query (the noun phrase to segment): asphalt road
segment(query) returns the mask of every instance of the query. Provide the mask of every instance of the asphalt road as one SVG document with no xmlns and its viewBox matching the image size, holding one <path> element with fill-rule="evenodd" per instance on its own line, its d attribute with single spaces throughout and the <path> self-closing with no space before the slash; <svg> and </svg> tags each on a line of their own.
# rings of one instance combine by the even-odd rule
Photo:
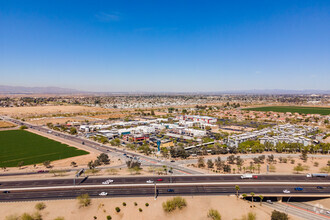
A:
<svg viewBox="0 0 330 220">
<path fill-rule="evenodd" d="M 291 203 L 280 203 L 276 202 L 272 204 L 264 203 L 264 204 L 269 207 L 277 210 L 283 212 L 293 215 L 297 216 L 303 219 L 306 219 L 311 220 L 309 219 L 318 220 L 326 220 L 330 219 L 330 215 L 325 213 L 319 213 L 313 212 L 303 207 L 297 206 L 297 202 L 292 205 Z"/>
<path fill-rule="evenodd" d="M 144 186 L 107 188 L 103 187 L 91 188 L 58 189 L 40 190 L 17 191 L 13 191 L 9 193 L 0 193 L 0 201 L 4 202 L 7 201 L 23 201 L 38 200 L 61 199 L 69 199 L 77 197 L 79 195 L 87 193 L 92 197 L 99 197 L 100 192 L 106 192 L 109 194 L 104 197 L 122 197 L 145 196 L 155 196 L 155 189 L 153 184 L 149 186 Z M 188 196 L 201 195 L 228 195 L 236 193 L 234 185 L 214 186 L 210 185 L 200 186 L 174 186 L 164 186 L 158 185 L 157 188 L 158 196 L 165 196 L 184 195 Z M 249 194 L 253 192 L 257 195 L 268 194 L 272 194 L 276 195 L 281 194 L 285 196 L 294 196 L 294 194 L 314 195 L 326 193 L 330 195 L 330 185 L 324 188 L 321 193 L 315 186 L 305 186 L 303 191 L 299 192 L 294 192 L 293 186 L 283 185 L 242 185 L 240 188 L 240 194 L 244 193 Z M 283 194 L 284 189 L 290 190 L 293 194 Z M 168 192 L 168 189 L 173 189 L 175 192 Z"/>
<path fill-rule="evenodd" d="M 95 185 L 99 184 L 102 185 L 102 182 L 108 179 L 115 180 L 111 185 L 120 184 L 145 184 L 147 180 L 157 181 L 158 179 L 162 179 L 161 183 L 189 183 L 218 182 L 248 182 L 252 183 L 261 182 L 297 182 L 297 184 L 300 182 L 321 182 L 330 183 L 330 176 L 324 178 L 322 177 L 307 178 L 305 175 L 257 175 L 258 179 L 241 179 L 239 175 L 188 175 L 184 176 L 145 176 L 123 177 L 90 177 L 86 178 L 82 177 L 76 179 L 75 182 L 76 185 Z M 0 181 L 0 191 L 2 187 L 3 188 L 21 188 L 51 186 L 68 186 L 74 184 L 74 177 L 69 179 L 52 179 L 38 180 L 16 181 Z"/>
<path fill-rule="evenodd" d="M 34 125 L 15 119 L 8 117 L 6 117 L 2 116 L 2 119 L 6 120 L 19 125 L 25 125 L 30 129 L 38 130 L 38 131 L 54 135 L 61 138 L 67 139 L 76 143 L 81 144 L 84 142 L 84 145 L 98 151 L 102 153 L 105 153 L 126 154 L 133 157 L 138 157 L 145 162 L 149 164 L 159 164 L 168 166 L 179 171 L 184 174 L 202 174 L 202 173 L 194 170 L 188 169 L 189 168 L 179 166 L 175 163 L 168 162 L 164 161 L 140 154 L 134 153 L 135 152 L 130 152 L 120 149 L 113 147 L 107 146 L 88 139 L 55 131 L 46 127 Z"/>
</svg>

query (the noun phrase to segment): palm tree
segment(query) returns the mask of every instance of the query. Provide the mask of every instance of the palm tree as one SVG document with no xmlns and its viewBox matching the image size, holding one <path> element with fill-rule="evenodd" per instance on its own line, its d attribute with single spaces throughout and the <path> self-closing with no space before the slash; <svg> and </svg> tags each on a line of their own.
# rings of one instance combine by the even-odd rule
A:
<svg viewBox="0 0 330 220">
<path fill-rule="evenodd" d="M 264 197 L 261 195 L 259 195 L 260 201 L 260 206 L 262 206 L 262 201 Z"/>
<path fill-rule="evenodd" d="M 238 192 L 239 194 L 240 187 L 237 185 L 235 185 L 235 187 L 237 198 L 237 200 L 239 196 Z"/>
<path fill-rule="evenodd" d="M 245 199 L 247 196 L 247 194 L 242 194 L 243 199 Z"/>
<path fill-rule="evenodd" d="M 255 194 L 256 193 L 252 192 L 250 194 L 252 197 L 252 208 L 253 206 L 254 196 Z"/>
</svg>

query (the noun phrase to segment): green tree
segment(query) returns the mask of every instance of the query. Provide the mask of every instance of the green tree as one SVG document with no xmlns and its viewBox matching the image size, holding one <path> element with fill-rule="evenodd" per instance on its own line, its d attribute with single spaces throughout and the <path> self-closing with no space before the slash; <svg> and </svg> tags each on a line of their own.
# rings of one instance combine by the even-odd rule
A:
<svg viewBox="0 0 330 220">
<path fill-rule="evenodd" d="M 197 166 L 200 168 L 206 167 L 205 166 L 204 158 L 203 157 L 199 157 L 198 159 Z"/>
<path fill-rule="evenodd" d="M 77 129 L 75 127 L 71 127 L 69 132 L 72 136 L 73 135 L 77 134 Z"/>
<path fill-rule="evenodd" d="M 259 195 L 260 201 L 260 206 L 262 206 L 262 201 L 264 197 L 261 195 Z"/>
<path fill-rule="evenodd" d="M 77 197 L 78 203 L 80 207 L 86 207 L 90 205 L 91 204 L 91 200 L 89 194 L 84 194 L 80 195 Z"/>
<path fill-rule="evenodd" d="M 294 167 L 294 172 L 295 170 L 297 174 L 298 173 L 304 171 L 304 167 L 300 164 L 302 163 L 298 163 L 298 165 Z"/>
<path fill-rule="evenodd" d="M 99 162 L 104 164 L 105 165 L 110 164 L 110 160 L 108 155 L 104 153 L 101 153 L 97 158 L 97 159 Z"/>
<path fill-rule="evenodd" d="M 239 198 L 239 193 L 240 187 L 237 185 L 235 185 L 235 187 L 237 199 Z"/>
<path fill-rule="evenodd" d="M 289 218 L 287 214 L 285 213 L 274 210 L 272 213 L 271 218 L 271 220 L 288 220 Z"/>
<path fill-rule="evenodd" d="M 35 206 L 35 208 L 39 211 L 40 211 L 46 208 L 46 207 L 45 203 L 41 202 L 39 204 L 38 202 Z"/>
<path fill-rule="evenodd" d="M 212 159 L 209 159 L 208 158 L 207 163 L 208 168 L 213 168 L 214 164 L 212 161 Z"/>
<path fill-rule="evenodd" d="M 254 200 L 254 196 L 255 194 L 256 193 L 252 192 L 250 194 L 252 197 L 252 207 L 254 207 L 253 204 Z"/>
</svg>

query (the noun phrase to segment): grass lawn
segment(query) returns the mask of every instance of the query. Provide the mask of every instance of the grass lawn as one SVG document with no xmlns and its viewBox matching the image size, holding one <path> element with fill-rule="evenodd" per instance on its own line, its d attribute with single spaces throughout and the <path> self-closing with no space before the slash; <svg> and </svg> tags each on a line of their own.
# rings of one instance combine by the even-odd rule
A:
<svg viewBox="0 0 330 220">
<path fill-rule="evenodd" d="M 306 114 L 314 114 L 329 115 L 330 113 L 330 108 L 316 107 L 311 107 L 293 106 L 268 106 L 264 107 L 248 108 L 243 109 L 243 110 L 260 111 L 264 111 L 283 112 L 301 113 Z"/>
<path fill-rule="evenodd" d="M 34 164 L 41 163 L 48 160 L 52 161 L 81 155 L 89 154 L 88 152 L 75 148 L 33 133 L 23 130 L 9 130 L 7 131 L 0 131 L 0 167 L 13 167 L 17 166 L 19 162 L 23 161 L 25 165 L 29 165 Z"/>
</svg>

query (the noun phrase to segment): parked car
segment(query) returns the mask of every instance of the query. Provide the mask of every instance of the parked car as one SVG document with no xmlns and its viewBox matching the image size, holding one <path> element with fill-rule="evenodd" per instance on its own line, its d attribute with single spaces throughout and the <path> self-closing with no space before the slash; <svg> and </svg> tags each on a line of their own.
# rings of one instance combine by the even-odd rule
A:
<svg viewBox="0 0 330 220">
<path fill-rule="evenodd" d="M 253 178 L 254 179 L 258 179 L 258 176 L 257 175 L 253 175 L 252 179 Z"/>
<path fill-rule="evenodd" d="M 174 192 L 174 189 L 168 189 L 167 192 Z"/>
<path fill-rule="evenodd" d="M 294 190 L 299 191 L 303 191 L 303 188 L 301 187 L 295 187 Z"/>
<path fill-rule="evenodd" d="M 286 189 L 282 191 L 284 192 L 282 193 L 289 194 L 290 192 L 290 191 Z"/>
<path fill-rule="evenodd" d="M 146 183 L 153 183 L 155 182 L 151 180 L 147 180 Z"/>
<path fill-rule="evenodd" d="M 107 196 L 108 193 L 106 192 L 102 192 L 98 195 L 101 196 Z"/>
<path fill-rule="evenodd" d="M 37 173 L 44 173 L 46 171 L 44 170 L 41 170 L 37 171 Z"/>
<path fill-rule="evenodd" d="M 163 181 L 163 179 L 157 179 L 157 181 Z"/>
<path fill-rule="evenodd" d="M 3 191 L 3 193 L 7 193 L 6 194 L 10 193 L 10 191 Z"/>
<path fill-rule="evenodd" d="M 317 186 L 317 189 L 324 189 L 324 187 L 322 186 Z"/>
<path fill-rule="evenodd" d="M 176 162 L 173 160 L 169 161 L 172 162 Z"/>
</svg>

